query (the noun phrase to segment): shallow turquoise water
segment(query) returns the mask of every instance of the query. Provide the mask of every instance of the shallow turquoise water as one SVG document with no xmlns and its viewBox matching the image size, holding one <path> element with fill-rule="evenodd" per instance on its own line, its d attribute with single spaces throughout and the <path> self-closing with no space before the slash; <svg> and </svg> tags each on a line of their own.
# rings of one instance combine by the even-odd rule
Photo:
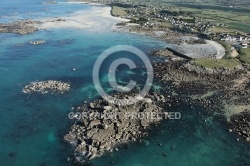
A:
<svg viewBox="0 0 250 166">
<path fill-rule="evenodd" d="M 53 32 L 38 32 L 32 35 L 23 36 L 15 35 L 5 35 L 1 36 L 6 39 L 1 41 L 0 72 L 1 78 L 0 87 L 1 97 L 0 95 L 1 107 L 0 117 L 1 117 L 0 125 L 5 127 L 0 128 L 0 139 L 1 145 L 0 154 L 0 161 L 1 165 L 40 165 L 44 163 L 47 165 L 70 165 L 65 161 L 69 153 L 62 141 L 63 136 L 68 128 L 68 126 L 72 121 L 67 118 L 68 111 L 71 111 L 71 107 L 80 105 L 83 101 L 98 97 L 97 93 L 92 82 L 92 72 L 93 64 L 100 53 L 114 44 L 129 44 L 137 46 L 148 53 L 150 47 L 159 46 L 164 47 L 164 43 L 146 38 L 137 39 L 132 35 L 110 32 L 97 34 L 95 33 L 61 29 Z M 69 93 L 62 95 L 27 95 L 21 93 L 22 88 L 31 81 L 42 80 L 48 79 L 61 80 L 71 83 L 72 87 Z M 40 38 L 47 40 L 46 44 L 36 46 L 27 44 L 29 40 L 41 39 Z M 20 48 L 15 45 L 19 43 L 25 43 Z M 68 41 L 72 41 L 69 43 L 64 43 L 59 41 Z M 75 71 L 71 70 L 74 68 L 78 69 Z"/>
<path fill-rule="evenodd" d="M 71 111 L 71 107 L 80 105 L 83 101 L 94 99 L 98 96 L 92 81 L 92 71 L 95 60 L 104 50 L 114 45 L 123 44 L 136 46 L 146 53 L 155 47 L 162 48 L 167 45 L 161 41 L 158 41 L 150 38 L 122 33 L 106 32 L 95 32 L 70 29 L 59 29 L 51 31 L 39 31 L 34 34 L 22 36 L 13 34 L 0 34 L 0 74 L 1 78 L 0 85 L 0 115 L 1 119 L 0 124 L 0 165 L 14 165 L 18 166 L 25 165 L 71 165 L 71 163 L 66 161 L 69 151 L 68 147 L 61 141 L 71 122 L 66 115 Z M 203 110 L 197 106 L 193 112 L 189 106 L 183 103 L 182 107 L 178 106 L 174 110 L 180 109 L 183 113 L 183 118 L 180 122 L 176 121 L 165 121 L 157 128 L 152 129 L 150 136 L 146 138 L 142 143 L 135 143 L 130 145 L 128 150 L 122 148 L 118 151 L 92 161 L 90 165 L 109 165 L 113 161 L 115 165 L 171 165 L 175 166 L 184 165 L 243 165 L 248 165 L 250 162 L 249 146 L 243 142 L 235 142 L 235 135 L 226 132 L 226 127 L 215 119 L 207 115 L 208 123 L 196 113 Z M 61 80 L 71 83 L 72 87 L 69 93 L 61 95 L 56 94 L 52 95 L 47 94 L 43 95 L 27 95 L 21 93 L 22 88 L 31 81 L 42 80 L 48 79 Z M 38 11 L 45 6 L 40 6 L 40 1 L 30 1 L 26 0 L 21 3 L 17 1 L 8 2 L 4 1 L 0 1 L 0 16 L 11 14 L 13 5 L 18 6 L 12 10 L 19 10 L 16 15 L 26 19 L 25 12 L 31 10 Z M 53 8 L 46 14 L 54 16 L 81 9 L 76 5 L 58 4 L 62 5 L 59 12 L 54 5 L 48 7 Z M 31 40 L 36 40 L 43 39 L 48 42 L 44 44 L 35 46 L 27 43 Z M 4 22 L 12 20 L 13 16 L 0 18 L 0 22 Z M 43 13 L 42 11 L 33 16 L 39 18 Z M 105 82 L 107 79 L 104 74 L 102 81 Z M 16 44 L 23 44 L 23 46 L 17 48 Z M 132 59 L 137 60 L 131 55 L 127 55 Z M 169 148 L 174 145 L 175 151 Z M 161 154 L 166 152 L 166 158 Z M 83 9 L 89 8 L 86 4 Z M 163 146 L 157 146 L 160 142 Z M 71 70 L 74 68 L 78 69 L 75 71 Z M 207 133 L 209 127 L 211 132 Z"/>
<path fill-rule="evenodd" d="M 0 16 L 1 22 L 6 22 L 17 21 L 23 19 L 38 19 L 51 17 L 55 17 L 65 15 L 71 12 L 79 11 L 84 9 L 85 10 L 91 8 L 89 5 L 81 4 L 73 4 L 75 3 L 69 4 L 65 4 L 63 0 L 58 0 L 59 3 L 51 5 L 49 4 L 45 4 L 43 5 L 42 3 L 47 1 L 39 0 L 21 0 L 23 1 L 17 0 L 8 1 L 6 0 L 2 0 L 4 1 L 0 1 Z"/>
</svg>

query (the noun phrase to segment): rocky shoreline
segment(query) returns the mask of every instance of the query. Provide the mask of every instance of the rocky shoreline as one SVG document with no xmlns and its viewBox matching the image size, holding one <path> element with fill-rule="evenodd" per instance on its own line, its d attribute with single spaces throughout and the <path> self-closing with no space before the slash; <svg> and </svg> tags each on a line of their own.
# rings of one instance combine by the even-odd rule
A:
<svg viewBox="0 0 250 166">
<path fill-rule="evenodd" d="M 239 135 L 239 137 L 241 137 L 247 141 L 250 142 L 250 115 L 249 111 L 247 112 L 248 111 L 241 113 L 237 115 L 234 115 L 231 120 L 231 123 L 233 127 L 233 129 L 229 129 L 229 132 L 233 132 L 233 131 Z M 239 138 L 236 138 L 237 141 L 239 141 Z"/>
<path fill-rule="evenodd" d="M 227 111 L 226 104 L 239 104 L 247 106 L 250 106 L 250 101 L 242 100 L 240 99 L 248 98 L 250 94 L 250 87 L 246 87 L 246 91 L 242 92 L 242 85 L 235 83 L 241 80 L 244 75 L 248 74 L 248 69 L 243 67 L 238 70 L 222 69 L 214 69 L 214 72 L 208 73 L 206 69 L 198 68 L 194 68 L 190 71 L 190 61 L 186 60 L 174 60 L 176 61 L 163 62 L 157 63 L 153 65 L 157 84 L 163 87 L 170 87 L 171 91 L 167 92 L 155 93 L 151 92 L 147 97 L 147 102 L 143 101 L 139 102 L 134 105 L 120 107 L 109 103 L 103 99 L 96 100 L 88 104 L 83 104 L 74 111 L 86 114 L 107 113 L 123 113 L 114 120 L 112 119 L 106 119 L 102 117 L 77 120 L 75 124 L 71 126 L 69 132 L 65 135 L 64 140 L 70 144 L 74 150 L 73 157 L 69 159 L 81 164 L 86 162 L 94 158 L 102 155 L 106 152 L 111 152 L 130 142 L 139 141 L 143 136 L 147 135 L 147 130 L 154 124 L 163 120 L 149 120 L 143 121 L 140 119 L 127 119 L 124 113 L 128 113 L 135 110 L 138 113 L 148 112 L 159 113 L 166 111 L 179 101 L 183 101 L 192 104 L 197 104 L 203 107 L 208 113 L 213 114 L 217 113 L 226 121 L 225 111 Z M 235 113 L 231 116 L 232 120 L 227 122 L 228 126 L 233 125 L 233 129 L 230 126 L 227 130 L 230 132 L 240 133 L 240 137 L 249 142 L 249 133 L 250 127 L 249 123 L 249 114 L 243 114 L 241 119 L 248 119 L 235 121 L 233 117 L 239 115 Z M 126 97 L 133 96 L 133 92 L 126 94 L 117 94 L 116 97 Z M 248 85 L 250 82 L 250 78 L 248 78 L 247 83 Z M 235 140 L 239 140 L 237 135 Z"/>
<path fill-rule="evenodd" d="M 175 95 L 183 97 L 189 97 L 196 100 L 204 106 L 208 103 L 213 105 L 205 106 L 207 108 L 211 108 L 212 113 L 221 115 L 228 125 L 233 125 L 233 131 L 237 133 L 241 133 L 240 137 L 241 137 L 247 141 L 249 141 L 249 135 L 250 125 L 249 120 L 250 114 L 250 102 L 249 98 L 250 94 L 250 72 L 248 68 L 241 66 L 235 69 L 207 69 L 200 67 L 192 66 L 189 61 L 185 60 L 181 60 L 168 63 L 164 62 L 154 65 L 155 72 L 157 77 L 158 81 L 164 85 L 171 84 L 171 86 L 174 90 Z"/>
</svg>

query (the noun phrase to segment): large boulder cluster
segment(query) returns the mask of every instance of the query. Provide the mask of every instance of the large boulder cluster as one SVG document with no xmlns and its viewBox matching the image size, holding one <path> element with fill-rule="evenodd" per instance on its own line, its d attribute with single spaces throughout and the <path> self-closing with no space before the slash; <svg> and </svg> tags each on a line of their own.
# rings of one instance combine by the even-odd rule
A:
<svg viewBox="0 0 250 166">
<path fill-rule="evenodd" d="M 78 122 L 71 126 L 69 133 L 65 135 L 64 140 L 74 146 L 75 151 L 74 154 L 74 160 L 78 163 L 82 163 L 92 159 L 97 156 L 101 156 L 105 152 L 111 152 L 114 150 L 118 150 L 119 145 L 125 144 L 131 141 L 136 141 L 147 134 L 146 129 L 152 124 L 160 121 L 163 117 L 159 118 L 158 115 L 162 115 L 163 109 L 155 104 L 156 103 L 152 101 L 156 101 L 165 102 L 165 98 L 162 96 L 157 96 L 150 98 L 146 98 L 142 100 L 138 100 L 135 104 L 123 106 L 116 105 L 103 99 L 99 99 L 95 101 L 77 108 L 76 112 L 77 111 L 82 113 L 82 117 Z"/>
<path fill-rule="evenodd" d="M 49 81 L 32 82 L 28 85 L 26 85 L 22 91 L 24 93 L 50 93 L 48 92 L 57 93 L 63 93 L 69 90 L 70 88 L 70 84 L 64 82 L 51 80 L 47 80 Z"/>
<path fill-rule="evenodd" d="M 237 132 L 239 136 L 243 138 L 247 141 L 250 142 L 250 113 L 246 111 L 247 112 L 244 112 L 238 115 L 234 115 L 232 118 L 231 123 L 232 123 L 234 127 L 233 126 L 233 131 Z M 232 129 L 228 129 L 231 131 L 232 131 Z M 237 140 L 239 140 L 238 138 Z"/>
</svg>

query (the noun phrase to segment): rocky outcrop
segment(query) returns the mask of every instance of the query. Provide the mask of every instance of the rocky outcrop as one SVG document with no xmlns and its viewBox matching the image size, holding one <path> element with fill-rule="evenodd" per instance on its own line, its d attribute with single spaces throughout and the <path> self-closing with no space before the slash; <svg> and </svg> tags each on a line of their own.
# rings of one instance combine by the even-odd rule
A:
<svg viewBox="0 0 250 166">
<path fill-rule="evenodd" d="M 234 131 L 241 137 L 247 141 L 250 142 L 250 113 L 246 111 L 247 112 L 244 112 L 238 115 L 234 115 L 231 120 L 231 122 L 233 125 L 233 129 L 229 129 L 230 132 Z"/>
<path fill-rule="evenodd" d="M 70 84 L 59 81 L 49 80 L 48 81 L 32 82 L 28 85 L 26 85 L 22 91 L 24 93 L 56 93 L 63 93 L 69 90 L 70 88 Z"/>
<path fill-rule="evenodd" d="M 80 111 L 83 117 L 75 124 L 71 127 L 69 134 L 65 135 L 64 140 L 72 145 L 75 149 L 74 158 L 77 163 L 83 163 L 88 160 L 95 158 L 96 156 L 100 156 L 105 152 L 111 152 L 114 150 L 118 150 L 119 145 L 129 142 L 138 140 L 141 137 L 145 136 L 147 133 L 146 129 L 152 124 L 163 119 L 156 116 L 164 115 L 162 113 L 163 109 L 157 106 L 153 101 L 160 102 L 165 102 L 166 100 L 164 96 L 154 95 L 139 101 L 132 105 L 123 106 L 119 106 L 106 101 L 107 100 L 101 99 L 97 100 L 89 104 L 85 104 L 80 107 L 78 107 L 77 111 Z M 118 98 L 123 97 L 129 99 L 130 97 L 126 95 L 120 94 L 115 96 Z"/>
<path fill-rule="evenodd" d="M 170 51 L 166 49 L 162 49 L 164 50 L 160 50 L 152 51 L 150 54 L 154 56 L 158 56 L 165 57 L 174 56 L 173 52 Z"/>
<path fill-rule="evenodd" d="M 34 32 L 38 30 L 38 29 L 33 26 L 33 24 L 37 24 L 40 22 L 36 21 L 22 21 L 20 22 L 14 22 L 10 23 L 0 24 L 0 33 L 14 33 L 23 35 L 28 34 L 34 33 Z"/>
<path fill-rule="evenodd" d="M 53 0 L 49 0 L 49 1 L 42 2 L 43 5 L 48 5 L 57 4 L 58 2 Z"/>
</svg>

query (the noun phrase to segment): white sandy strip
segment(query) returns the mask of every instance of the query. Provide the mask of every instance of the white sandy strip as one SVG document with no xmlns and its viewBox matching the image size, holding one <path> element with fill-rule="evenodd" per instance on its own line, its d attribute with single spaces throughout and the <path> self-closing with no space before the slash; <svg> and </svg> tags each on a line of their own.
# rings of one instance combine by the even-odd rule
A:
<svg viewBox="0 0 250 166">
<path fill-rule="evenodd" d="M 80 2 L 74 1 L 71 1 L 67 2 L 59 2 L 57 3 L 66 4 L 83 4 L 96 5 L 103 5 L 99 3 L 95 3 L 91 2 L 92 3 L 88 2 L 82 2 L 78 1 Z"/>
<path fill-rule="evenodd" d="M 130 21 L 127 19 L 119 18 L 111 16 L 110 12 L 112 8 L 104 5 L 93 5 L 92 4 L 91 9 L 87 10 L 79 11 L 64 17 L 60 17 L 60 19 L 64 20 L 66 21 L 57 21 L 55 20 L 59 18 L 50 18 L 41 20 L 42 24 L 36 25 L 39 29 L 63 28 L 71 28 L 84 29 L 95 30 L 93 31 L 99 30 L 110 29 L 115 24 L 121 22 L 125 22 Z"/>
</svg>

